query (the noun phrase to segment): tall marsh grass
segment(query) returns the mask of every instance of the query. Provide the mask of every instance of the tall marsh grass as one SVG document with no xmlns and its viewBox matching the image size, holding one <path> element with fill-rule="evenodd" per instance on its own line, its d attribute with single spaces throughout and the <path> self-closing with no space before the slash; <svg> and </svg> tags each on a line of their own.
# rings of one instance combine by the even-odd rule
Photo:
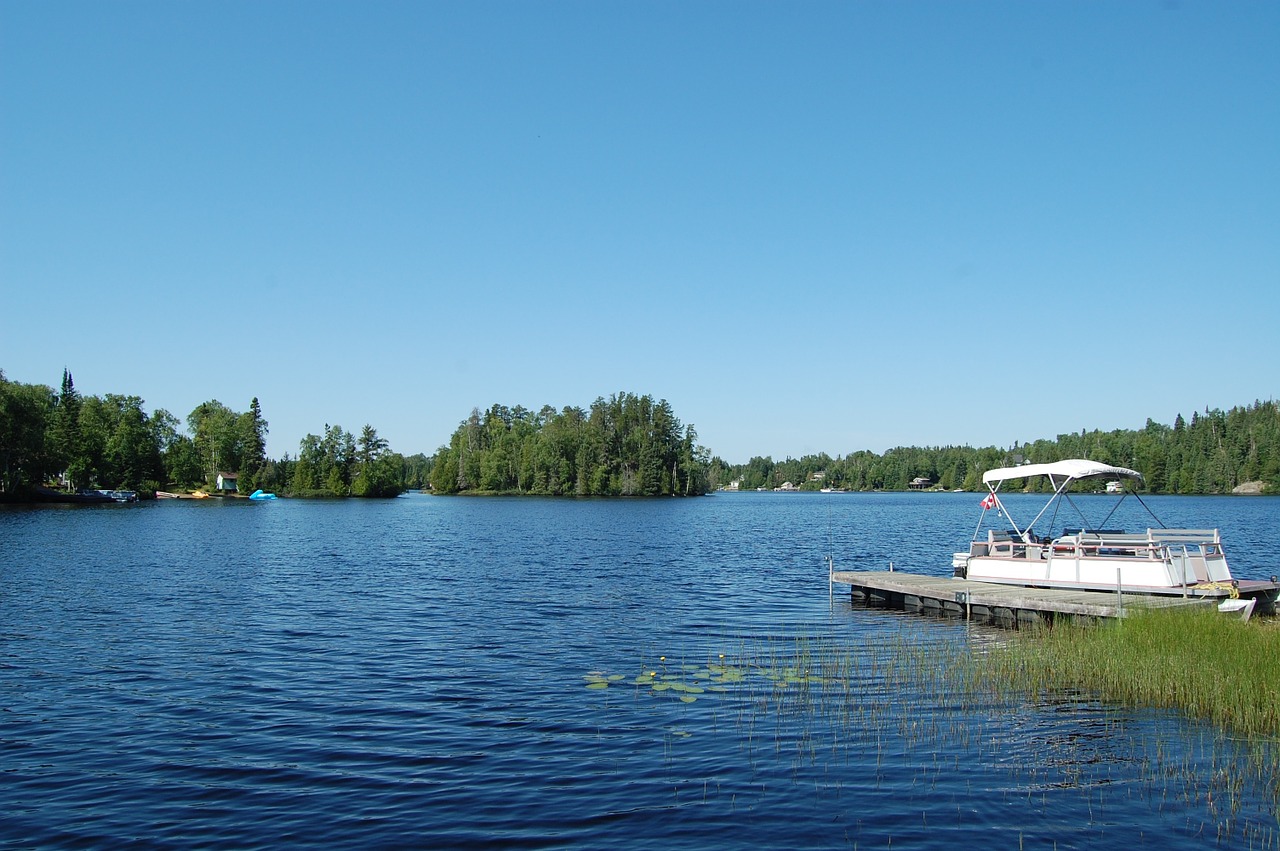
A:
<svg viewBox="0 0 1280 851">
<path fill-rule="evenodd" d="M 1185 611 L 1152 613 L 1098 626 L 1069 625 L 1016 632 L 950 622 L 935 630 L 924 618 L 878 616 L 877 629 L 849 634 L 807 628 L 770 635 L 723 636 L 700 650 L 649 656 L 620 671 L 599 670 L 586 673 L 584 695 L 606 707 L 622 701 L 652 715 L 664 731 L 664 753 L 674 779 L 684 776 L 685 743 L 709 734 L 734 737 L 762 799 L 772 778 L 790 776 L 791 782 L 813 784 L 816 797 L 838 805 L 851 777 L 860 788 L 890 789 L 917 802 L 930 821 L 940 814 L 937 795 L 978 811 L 989 803 L 989 772 L 1005 772 L 997 788 L 1042 807 L 1088 805 L 1090 813 L 1118 797 L 1139 795 L 1158 820 L 1173 810 L 1225 846 L 1280 849 L 1280 707 L 1276 653 L 1279 629 Z M 1163 707 L 1216 722 L 1185 726 L 1145 713 L 1114 712 L 1115 705 Z M 728 789 L 732 779 L 718 775 L 705 781 Z"/>
<path fill-rule="evenodd" d="M 1122 705 L 1173 709 L 1246 737 L 1273 740 L 1280 736 L 1280 630 L 1266 623 L 1243 623 L 1223 617 L 1211 609 L 1143 610 L 1119 621 L 1086 627 L 1069 623 L 1021 632 L 1018 638 L 982 658 L 971 673 L 981 681 L 1032 693 L 1077 688 Z"/>
</svg>

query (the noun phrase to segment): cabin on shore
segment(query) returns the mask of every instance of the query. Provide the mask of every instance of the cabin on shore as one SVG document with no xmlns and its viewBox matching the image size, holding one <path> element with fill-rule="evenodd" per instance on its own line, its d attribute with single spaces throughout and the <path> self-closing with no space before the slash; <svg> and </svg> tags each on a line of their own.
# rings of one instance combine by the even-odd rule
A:
<svg viewBox="0 0 1280 851">
<path fill-rule="evenodd" d="M 237 474 L 225 472 L 217 472 L 216 485 L 217 490 L 224 492 L 237 492 Z"/>
<path fill-rule="evenodd" d="M 916 477 L 908 484 L 909 489 L 922 490 L 932 487 L 933 481 L 926 477 Z"/>
</svg>

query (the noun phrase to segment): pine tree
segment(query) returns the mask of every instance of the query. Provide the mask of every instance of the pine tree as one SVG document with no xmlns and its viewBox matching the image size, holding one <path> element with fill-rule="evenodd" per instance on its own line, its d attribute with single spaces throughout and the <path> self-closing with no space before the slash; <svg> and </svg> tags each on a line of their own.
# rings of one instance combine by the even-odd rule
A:
<svg viewBox="0 0 1280 851">
<path fill-rule="evenodd" d="M 78 488 L 88 486 L 90 471 L 82 443 L 80 430 L 81 398 L 75 388 L 72 375 L 68 369 L 64 368 L 60 392 L 57 396 L 50 437 L 51 451 L 54 460 L 72 486 Z"/>
<path fill-rule="evenodd" d="M 249 411 L 238 418 L 238 426 L 241 449 L 241 458 L 237 485 L 240 492 L 249 493 L 258 488 L 267 461 L 265 449 L 265 437 L 268 431 L 268 425 L 262 417 L 258 398 L 253 397 Z"/>
</svg>

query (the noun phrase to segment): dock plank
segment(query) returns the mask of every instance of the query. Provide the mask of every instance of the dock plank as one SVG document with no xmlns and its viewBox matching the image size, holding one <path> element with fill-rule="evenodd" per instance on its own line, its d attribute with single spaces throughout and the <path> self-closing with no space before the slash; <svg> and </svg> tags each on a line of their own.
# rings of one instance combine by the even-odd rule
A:
<svg viewBox="0 0 1280 851">
<path fill-rule="evenodd" d="M 1037 588 L 947 577 L 927 576 L 902 572 L 858 572 L 836 571 L 831 574 L 832 582 L 851 586 L 851 591 L 876 592 L 931 601 L 941 607 L 969 606 L 1038 613 L 1107 618 L 1122 617 L 1125 610 L 1144 608 L 1161 608 L 1206 604 L 1205 599 L 1164 596 L 1054 588 Z"/>
</svg>

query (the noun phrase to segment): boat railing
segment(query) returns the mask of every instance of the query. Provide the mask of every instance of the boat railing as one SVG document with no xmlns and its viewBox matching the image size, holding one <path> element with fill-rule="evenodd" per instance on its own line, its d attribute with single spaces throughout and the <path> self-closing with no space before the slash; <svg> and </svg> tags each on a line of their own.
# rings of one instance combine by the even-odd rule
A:
<svg viewBox="0 0 1280 851">
<path fill-rule="evenodd" d="M 1055 539 L 1052 544 L 1054 557 L 1083 557 L 1132 558 L 1188 565 L 1195 561 L 1203 565 L 1205 561 L 1225 558 L 1217 530 L 1149 530 L 1144 534 L 1115 532 L 1105 533 L 1078 532 Z"/>
<path fill-rule="evenodd" d="M 1013 533 L 991 531 L 986 542 L 975 542 L 971 549 L 971 555 L 1021 559 L 1025 558 L 1040 559 L 1052 555 L 1056 557 L 1120 557 L 1144 559 L 1163 559 L 1167 548 L 1166 544 L 1152 541 L 1147 534 L 1131 534 L 1116 530 L 1097 532 L 1075 530 L 1071 533 L 1051 540 L 1027 533 L 1025 539 Z"/>
<path fill-rule="evenodd" d="M 1181 543 L 1198 544 L 1205 543 L 1220 544 L 1220 533 L 1218 529 L 1148 529 L 1148 535 L 1153 542 Z"/>
<path fill-rule="evenodd" d="M 1027 532 L 1024 537 L 1013 531 L 989 530 L 986 541 L 975 541 L 971 547 L 970 556 L 1021 559 L 1047 557 L 1051 552 L 1054 557 L 1094 558 L 1099 557 L 1169 561 L 1186 553 L 1189 548 L 1197 550 L 1195 555 L 1201 558 L 1221 558 L 1223 554 L 1218 530 L 1172 529 L 1148 530 L 1144 533 L 1127 533 L 1120 530 L 1093 530 L 1067 529 L 1065 534 L 1050 541 Z"/>
<path fill-rule="evenodd" d="M 1057 538 L 1052 543 L 1054 556 L 1097 557 L 1119 557 L 1147 559 L 1156 557 L 1157 545 L 1153 544 L 1146 535 L 1126 533 L 1118 530 L 1105 530 L 1097 532 L 1079 531 Z"/>
<path fill-rule="evenodd" d="M 1031 563 L 1041 563 L 1046 571 L 1057 570 L 1049 564 L 1054 560 L 1074 561 L 1077 574 L 1087 565 L 1137 570 L 1145 579 L 1140 584 L 1164 587 L 1182 587 L 1184 595 L 1194 586 L 1232 581 L 1218 529 L 1147 529 L 1143 532 L 1129 533 L 1122 530 L 1066 528 L 1061 535 L 1050 539 L 1036 535 L 1032 530 L 987 530 L 986 540 L 973 540 L 968 554 L 957 554 L 952 567 L 967 567 L 969 559 L 986 558 L 1005 560 L 1025 566 Z"/>
</svg>

